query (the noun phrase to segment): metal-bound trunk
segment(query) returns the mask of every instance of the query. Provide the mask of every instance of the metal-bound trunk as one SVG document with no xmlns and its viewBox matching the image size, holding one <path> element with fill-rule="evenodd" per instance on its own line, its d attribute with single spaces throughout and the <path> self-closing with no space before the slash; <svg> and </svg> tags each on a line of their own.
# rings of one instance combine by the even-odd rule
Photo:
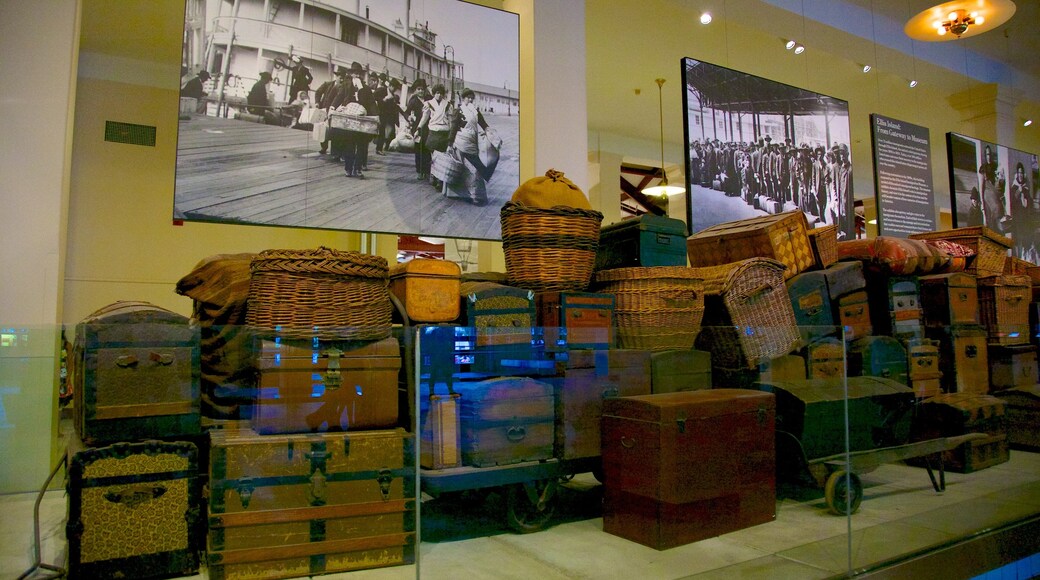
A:
<svg viewBox="0 0 1040 580">
<path fill-rule="evenodd" d="M 528 378 L 506 377 L 470 383 L 456 383 L 455 387 L 460 396 L 463 464 L 481 467 L 547 459 L 552 458 L 554 437 L 554 396 L 552 384 Z"/>
<path fill-rule="evenodd" d="M 817 379 L 833 379 L 845 376 L 846 368 L 845 344 L 842 340 L 831 338 L 823 338 L 807 345 L 807 356 L 808 378 Z"/>
<path fill-rule="evenodd" d="M 185 317 L 144 302 L 116 302 L 91 314 L 76 326 L 76 338 L 72 359 L 75 402 L 75 427 L 80 437 L 89 445 L 163 437 L 189 436 L 200 433 L 200 365 L 199 330 Z"/>
<path fill-rule="evenodd" d="M 73 444 L 69 451 L 67 539 L 69 543 L 69 573 L 71 578 L 146 578 L 191 575 L 198 570 L 198 543 L 194 527 L 199 516 L 200 494 L 198 483 L 198 449 L 193 443 L 148 441 L 139 443 L 119 443 L 106 447 L 86 449 Z"/>
<path fill-rule="evenodd" d="M 394 427 L 399 420 L 398 375 L 402 365 L 398 340 L 392 337 L 360 346 L 356 343 L 299 340 L 259 341 L 259 390 L 253 417 L 253 427 L 262 434 L 320 432 Z"/>
<path fill-rule="evenodd" d="M 912 388 L 919 399 L 935 396 L 941 393 L 941 381 L 942 373 L 940 369 L 939 342 L 934 340 L 926 339 L 914 339 L 907 342 L 908 360 L 908 386 Z"/>
<path fill-rule="evenodd" d="M 460 284 L 461 318 L 466 336 L 456 338 L 455 343 L 463 347 L 454 360 L 460 371 L 470 371 L 491 376 L 516 375 L 550 375 L 555 373 L 555 364 L 543 356 L 535 347 L 536 342 L 541 341 L 541 336 L 537 335 L 537 320 L 533 291 L 503 285 L 492 282 L 467 281 Z"/>
<path fill-rule="evenodd" d="M 540 292 L 535 295 L 538 327 L 542 330 L 545 350 L 551 352 L 561 352 L 574 349 L 608 349 L 614 346 L 613 328 L 614 324 L 614 295 L 605 293 L 595 293 L 563 291 L 559 292 Z"/>
<path fill-rule="evenodd" d="M 988 438 L 969 441 L 954 449 L 943 452 L 943 462 L 946 470 L 959 473 L 969 473 L 1008 461 L 1009 453 L 1007 434 L 1007 421 L 1004 401 L 993 396 L 973 393 L 947 393 L 923 401 L 919 404 L 911 439 L 916 441 L 974 433 L 986 433 Z M 924 465 L 923 457 L 908 462 L 917 465 Z"/>
<path fill-rule="evenodd" d="M 929 337 L 939 341 L 940 349 L 940 370 L 943 374 L 942 378 L 943 390 L 948 393 L 972 392 L 985 395 L 989 389 L 989 367 L 986 329 L 978 325 L 957 325 L 944 328 L 929 329 Z"/>
<path fill-rule="evenodd" d="M 274 579 L 397 565 L 414 561 L 415 521 L 415 480 L 413 436 L 400 429 L 297 435 L 260 435 L 248 430 L 220 430 L 211 432 L 208 552 L 209 576 L 214 579 Z"/>
<path fill-rule="evenodd" d="M 686 253 L 686 242 L 687 232 L 686 225 L 682 220 L 647 214 L 632 219 L 628 219 L 601 228 L 599 245 L 596 256 L 595 270 L 600 270 L 629 267 L 674 266 L 685 266 L 687 262 Z"/>
<path fill-rule="evenodd" d="M 786 283 L 796 321 L 803 340 L 810 341 L 820 337 L 832 335 L 838 331 L 837 326 L 836 309 L 832 303 L 827 284 L 827 278 L 822 270 L 803 273 L 789 279 Z"/>
</svg>

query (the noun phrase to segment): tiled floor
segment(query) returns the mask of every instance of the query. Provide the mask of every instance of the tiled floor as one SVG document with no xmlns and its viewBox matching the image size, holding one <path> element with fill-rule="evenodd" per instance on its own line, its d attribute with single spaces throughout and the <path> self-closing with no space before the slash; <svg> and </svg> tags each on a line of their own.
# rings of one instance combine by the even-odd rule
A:
<svg viewBox="0 0 1040 580">
<path fill-rule="evenodd" d="M 422 579 L 566 579 L 637 578 L 644 579 L 825 578 L 846 573 L 850 564 L 856 569 L 1040 513 L 1040 454 L 1014 451 L 1009 462 L 972 474 L 947 474 L 947 492 L 935 493 L 923 469 L 890 463 L 862 476 L 866 494 L 859 511 L 851 519 L 851 542 L 846 519 L 828 514 L 821 492 L 778 500 L 776 521 L 665 551 L 657 551 L 603 532 L 598 510 L 600 489 L 591 478 L 577 477 L 561 495 L 561 511 L 553 526 L 534 534 L 520 535 L 509 532 L 499 514 L 503 503 L 493 495 L 432 499 L 423 503 L 424 522 L 419 565 L 354 572 L 323 577 L 357 580 Z M 33 494 L 0 496 L 0 579 L 15 578 L 31 564 Z M 65 497 L 61 491 L 48 492 L 40 510 L 44 563 L 62 562 L 65 557 Z M 196 578 L 206 578 L 205 569 Z"/>
</svg>

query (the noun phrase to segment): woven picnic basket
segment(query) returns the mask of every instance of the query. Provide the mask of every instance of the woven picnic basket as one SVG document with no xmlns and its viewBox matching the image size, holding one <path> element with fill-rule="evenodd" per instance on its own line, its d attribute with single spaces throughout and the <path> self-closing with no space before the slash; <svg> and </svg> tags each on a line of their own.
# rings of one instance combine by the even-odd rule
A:
<svg viewBox="0 0 1040 580">
<path fill-rule="evenodd" d="M 392 305 L 389 295 L 389 270 L 386 258 L 347 251 L 340 251 L 322 246 L 313 250 L 266 250 L 257 255 L 250 264 L 251 274 L 246 322 L 260 333 L 270 333 L 289 338 L 318 338 L 330 340 L 380 340 L 390 335 Z"/>
<path fill-rule="evenodd" d="M 909 239 L 928 240 L 948 240 L 968 247 L 975 251 L 975 257 L 967 265 L 965 272 L 981 277 L 1003 275 L 1008 251 L 1013 245 L 1013 241 L 992 229 L 982 226 L 972 226 L 947 230 L 918 233 L 909 235 Z"/>
<path fill-rule="evenodd" d="M 701 332 L 696 341 L 696 348 L 712 352 L 712 365 L 732 369 L 754 367 L 776 357 L 786 355 L 799 346 L 800 337 L 792 305 L 784 280 L 785 264 L 769 258 L 751 258 L 742 261 L 710 267 L 692 268 L 694 275 L 704 280 L 705 314 Z"/>
<path fill-rule="evenodd" d="M 704 309 L 703 282 L 692 273 L 692 269 L 680 266 L 659 266 L 655 267 L 632 267 L 598 271 L 595 275 L 595 285 L 596 291 L 615 295 L 615 318 L 618 328 L 618 337 L 621 348 L 655 351 L 691 349 L 701 326 Z"/>
<path fill-rule="evenodd" d="M 589 287 L 599 241 L 599 231 L 603 216 L 599 211 L 563 206 L 540 208 L 510 201 L 505 203 L 500 211 L 503 248 L 509 285 L 538 292 L 547 291 L 583 291 Z"/>
<path fill-rule="evenodd" d="M 824 269 L 834 264 L 838 261 L 837 241 L 837 225 L 832 224 L 808 230 L 808 235 L 814 258 L 816 267 L 820 269 Z"/>
</svg>

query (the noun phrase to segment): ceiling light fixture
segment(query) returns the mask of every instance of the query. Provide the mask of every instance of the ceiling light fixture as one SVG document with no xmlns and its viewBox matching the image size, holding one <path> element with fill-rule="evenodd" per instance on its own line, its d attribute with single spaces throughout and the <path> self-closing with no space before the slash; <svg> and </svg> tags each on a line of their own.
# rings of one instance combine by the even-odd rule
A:
<svg viewBox="0 0 1040 580">
<path fill-rule="evenodd" d="M 910 80 L 909 82 L 909 86 L 910 88 L 914 88 L 918 85 L 918 81 L 916 80 Z"/>
<path fill-rule="evenodd" d="M 968 30 L 970 26 L 984 24 L 985 18 L 975 11 L 969 13 L 962 9 L 958 9 L 949 13 L 946 20 L 936 23 L 937 34 L 941 36 L 948 32 L 953 34 L 959 38 Z"/>
<path fill-rule="evenodd" d="M 785 49 L 790 50 L 794 49 L 797 43 L 793 40 L 787 40 L 785 43 Z"/>
<path fill-rule="evenodd" d="M 1023 126 L 1026 127 L 1030 126 L 1033 122 L 1032 119 L 1027 119 L 1023 122 Z"/>
<path fill-rule="evenodd" d="M 704 25 L 706 25 L 712 22 L 713 18 L 711 14 L 707 12 L 704 12 L 700 17 L 700 23 Z"/>
<path fill-rule="evenodd" d="M 799 44 L 795 47 L 794 52 L 796 54 L 801 54 L 805 51 L 805 47 Z"/>
<path fill-rule="evenodd" d="M 667 80 L 663 78 L 657 78 L 656 82 L 659 88 L 659 110 L 660 132 L 661 174 L 661 179 L 658 185 L 642 189 L 642 193 L 649 196 L 665 196 L 684 193 L 686 188 L 679 186 L 675 186 L 669 185 L 664 164 L 664 144 L 663 121 L 663 85 Z"/>
<path fill-rule="evenodd" d="M 871 65 L 867 64 L 866 64 L 862 66 L 862 71 L 863 73 L 867 73 L 871 71 L 872 69 Z"/>
<path fill-rule="evenodd" d="M 904 32 L 913 39 L 933 42 L 954 40 L 978 35 L 993 29 L 1007 22 L 1014 14 L 1016 10 L 1015 2 L 1011 0 L 950 0 L 923 10 L 906 22 Z"/>
</svg>

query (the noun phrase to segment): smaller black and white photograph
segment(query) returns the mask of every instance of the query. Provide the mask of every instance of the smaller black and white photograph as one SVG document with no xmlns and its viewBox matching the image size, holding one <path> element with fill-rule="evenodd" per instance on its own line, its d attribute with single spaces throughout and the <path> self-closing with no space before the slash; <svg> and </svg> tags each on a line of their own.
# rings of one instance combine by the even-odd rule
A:
<svg viewBox="0 0 1040 580">
<path fill-rule="evenodd" d="M 953 132 L 947 134 L 947 143 L 951 184 L 952 204 L 955 209 L 954 227 L 985 226 L 1015 241 L 1012 255 L 1034 263 L 1040 261 L 1040 192 L 1037 185 L 1040 180 L 1040 168 L 1037 155 L 1021 151 Z"/>
<path fill-rule="evenodd" d="M 501 239 L 499 210 L 519 185 L 519 15 L 460 0 L 384 0 L 372 3 L 343 0 L 316 2 L 270 2 L 263 0 L 186 0 L 173 219 L 494 240 Z"/>
<path fill-rule="evenodd" d="M 687 162 L 688 218 L 691 233 L 720 223 L 802 209 L 813 227 L 837 224 L 839 240 L 855 238 L 848 103 L 842 100 L 690 58 L 681 61 L 685 90 L 683 95 Z"/>
</svg>

